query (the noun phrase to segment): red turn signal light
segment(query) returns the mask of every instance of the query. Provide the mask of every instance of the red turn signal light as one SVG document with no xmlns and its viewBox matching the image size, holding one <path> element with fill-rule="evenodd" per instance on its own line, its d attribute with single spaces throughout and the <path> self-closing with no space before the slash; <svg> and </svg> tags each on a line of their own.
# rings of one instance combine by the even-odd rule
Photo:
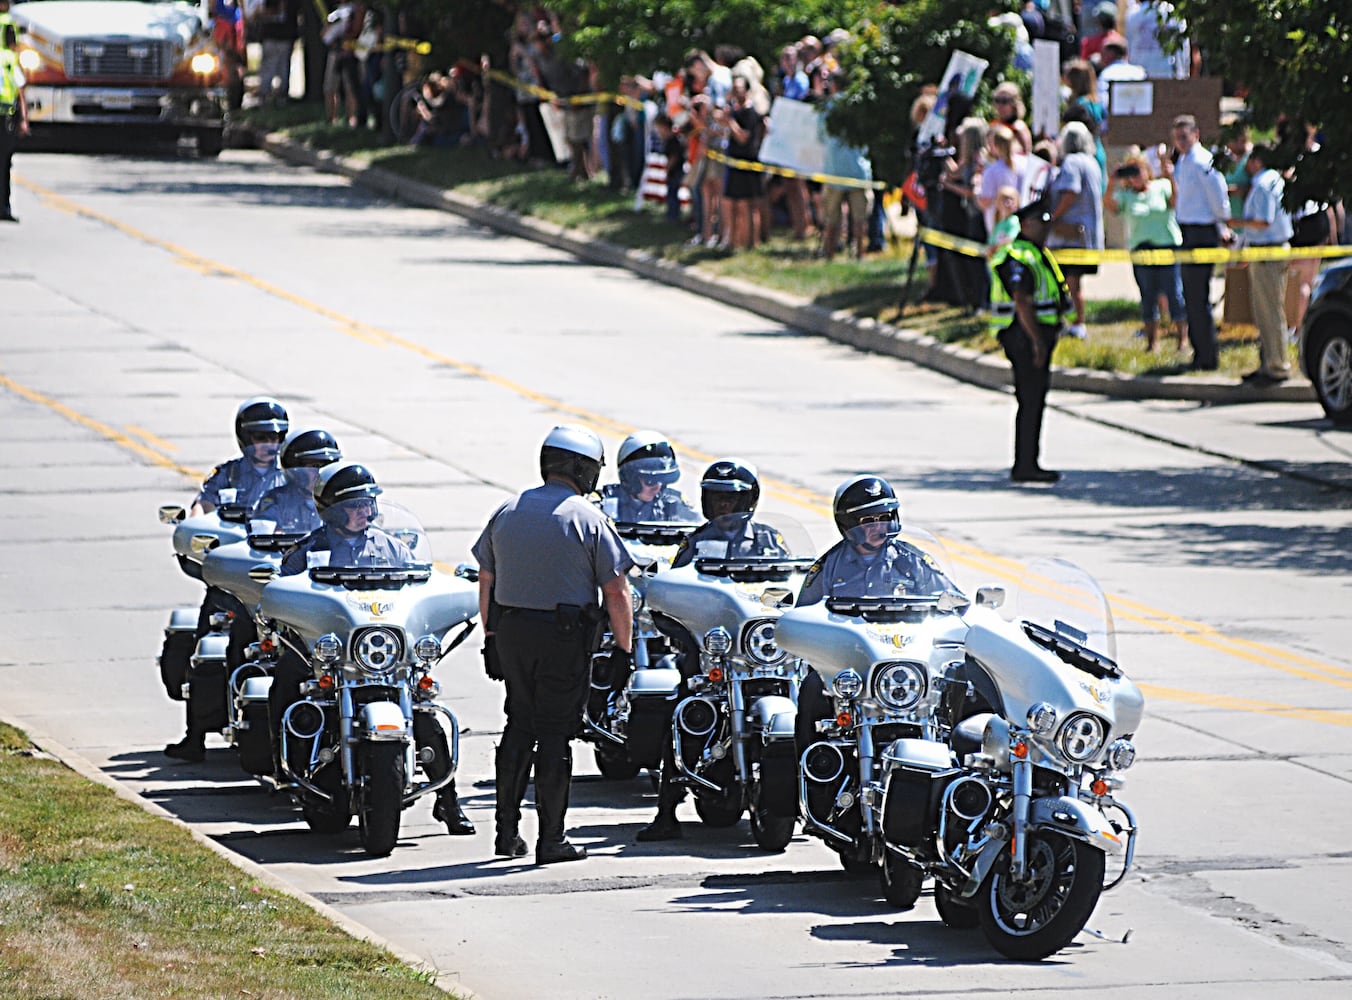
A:
<svg viewBox="0 0 1352 1000">
<path fill-rule="evenodd" d="M 276 650 L 276 643 L 270 638 L 268 639 L 263 639 L 260 643 L 260 650 L 262 653 L 269 654 Z"/>
<path fill-rule="evenodd" d="M 850 728 L 853 722 L 851 714 L 847 711 L 841 711 L 836 717 L 835 721 L 837 726 L 843 729 Z"/>
<path fill-rule="evenodd" d="M 709 669 L 707 676 L 709 681 L 713 683 L 718 683 L 723 681 L 724 677 L 724 673 L 722 668 L 718 666 L 714 666 Z"/>
<path fill-rule="evenodd" d="M 1028 755 L 1028 746 L 1025 741 L 1019 740 L 1012 745 L 1011 750 L 1012 756 L 1021 760 L 1026 759 Z"/>
<path fill-rule="evenodd" d="M 318 681 L 318 684 L 321 690 L 329 691 L 335 687 L 335 682 L 332 676 L 326 673 L 321 676 Z"/>
</svg>

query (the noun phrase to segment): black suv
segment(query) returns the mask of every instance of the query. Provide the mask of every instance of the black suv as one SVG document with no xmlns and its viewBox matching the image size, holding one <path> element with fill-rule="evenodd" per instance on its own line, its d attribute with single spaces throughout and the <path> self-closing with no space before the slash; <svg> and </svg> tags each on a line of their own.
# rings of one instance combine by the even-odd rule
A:
<svg viewBox="0 0 1352 1000">
<path fill-rule="evenodd" d="M 1318 276 L 1312 290 L 1310 303 L 1300 329 L 1301 365 L 1315 388 L 1320 402 L 1329 418 L 1340 424 L 1352 424 L 1352 258 L 1331 265 Z"/>
</svg>

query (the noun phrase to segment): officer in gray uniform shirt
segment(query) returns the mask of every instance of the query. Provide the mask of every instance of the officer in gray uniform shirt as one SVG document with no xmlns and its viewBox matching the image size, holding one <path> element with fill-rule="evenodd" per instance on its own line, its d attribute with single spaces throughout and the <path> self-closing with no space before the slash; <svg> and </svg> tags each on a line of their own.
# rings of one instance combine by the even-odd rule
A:
<svg viewBox="0 0 1352 1000">
<path fill-rule="evenodd" d="M 471 550 L 479 563 L 480 614 L 485 626 L 485 662 L 490 675 L 506 681 L 506 723 L 496 759 L 496 856 L 524 857 L 528 846 L 519 834 L 520 808 L 534 757 L 536 802 L 539 826 L 535 863 L 545 864 L 586 858 L 585 848 L 571 844 L 564 835 L 572 768 L 570 741 L 578 730 L 589 685 L 590 657 L 602 619 L 598 589 L 621 657 L 629 658 L 634 624 L 627 572 L 635 564 L 607 516 L 584 498 L 594 491 L 604 461 L 601 440 L 586 428 L 564 424 L 549 431 L 540 451 L 542 485 L 525 491 L 499 506 Z"/>
<path fill-rule="evenodd" d="M 683 539 L 672 562 L 672 569 L 689 564 L 696 558 L 787 557 L 790 552 L 781 534 L 771 526 L 752 520 L 761 493 L 755 467 L 735 457 L 714 462 L 706 471 L 701 482 L 701 503 L 706 522 Z"/>
<path fill-rule="evenodd" d="M 670 523 L 697 523 L 702 519 L 673 485 L 679 479 L 680 473 L 673 448 L 663 435 L 654 431 L 637 431 L 622 442 L 617 454 L 619 482 L 605 486 L 601 489 L 602 509 L 617 523 L 661 522 Z"/>
<path fill-rule="evenodd" d="M 946 577 L 932 557 L 900 539 L 899 503 L 888 481 L 874 475 L 861 475 L 848 480 L 837 489 L 833 504 L 835 520 L 843 538 L 812 565 L 805 578 L 796 605 L 803 608 L 829 598 L 925 596 L 959 592 L 957 587 Z M 834 708 L 818 672 L 811 668 L 800 686 L 796 730 L 796 745 L 800 754 L 816 740 L 815 722 L 832 716 Z"/>
<path fill-rule="evenodd" d="M 190 513 L 194 516 L 209 513 L 221 504 L 220 492 L 224 489 L 236 490 L 235 503 L 251 511 L 266 493 L 285 484 L 285 478 L 278 463 L 278 452 L 289 426 L 288 414 L 280 403 L 269 397 L 253 397 L 240 405 L 235 416 L 235 436 L 242 454 L 217 466 L 207 478 L 194 500 Z"/>
<path fill-rule="evenodd" d="M 253 519 L 273 522 L 273 533 L 284 534 L 307 534 L 321 526 L 322 522 L 317 512 L 313 492 L 313 485 L 323 467 L 342 460 L 341 452 L 334 437 L 325 430 L 312 429 L 292 432 L 283 443 L 278 457 L 287 483 L 265 494 L 254 510 Z"/>
</svg>

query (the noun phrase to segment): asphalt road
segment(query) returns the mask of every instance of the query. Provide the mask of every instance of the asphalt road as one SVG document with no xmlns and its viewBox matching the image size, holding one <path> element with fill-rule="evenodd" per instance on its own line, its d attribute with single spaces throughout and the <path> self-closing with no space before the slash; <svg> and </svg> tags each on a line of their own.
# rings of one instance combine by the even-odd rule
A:
<svg viewBox="0 0 1352 1000">
<path fill-rule="evenodd" d="M 1029 996 L 1161 997 L 1346 996 L 1352 979 L 1352 794 L 1352 654 L 1348 653 L 1352 534 L 1348 440 L 1304 403 L 1222 408 L 1058 397 L 1045 432 L 1045 463 L 1067 473 L 1056 489 L 1011 487 L 1007 480 L 1013 401 L 895 361 L 868 356 L 703 300 L 425 211 L 376 200 L 336 179 L 277 165 L 258 153 L 229 152 L 218 162 L 40 155 L 19 158 L 18 226 L 0 233 L 0 636 L 0 715 L 55 738 L 128 786 L 434 964 L 486 998 L 948 996 L 1017 990 Z M 884 473 L 900 488 L 905 518 L 946 538 L 963 587 L 1010 580 L 1026 560 L 1053 554 L 1076 560 L 1095 574 L 1115 601 L 1121 661 L 1148 696 L 1138 762 L 1123 792 L 1143 823 L 1137 872 L 1100 902 L 1088 932 L 1055 958 L 1032 966 L 999 961 L 980 936 L 943 928 L 928 895 L 908 914 L 889 910 L 872 880 L 847 878 L 825 847 L 799 835 L 782 855 L 758 854 L 747 829 L 703 830 L 685 805 L 687 839 L 671 845 L 633 842 L 655 806 L 648 782 L 602 783 L 582 750 L 569 825 L 592 859 L 549 869 L 491 858 L 491 749 L 501 728 L 500 693 L 464 648 L 438 668 L 448 700 L 466 726 L 460 784 L 479 835 L 448 839 L 421 802 L 405 815 L 402 841 L 390 859 L 366 860 L 355 838 L 311 835 L 283 796 L 264 793 L 217 743 L 203 765 L 178 765 L 157 752 L 181 733 L 181 709 L 163 696 L 153 664 L 170 607 L 197 603 L 199 587 L 178 573 L 155 506 L 189 498 L 200 476 L 235 450 L 229 424 L 238 401 L 264 391 L 286 401 L 295 425 L 324 425 L 430 528 L 439 560 L 459 562 L 497 501 L 534 480 L 536 447 L 548 427 L 562 418 L 591 424 L 613 449 L 633 427 L 659 427 L 676 441 L 691 480 L 712 457 L 738 454 L 761 466 L 769 508 L 806 522 L 821 549 L 834 541 L 826 507 L 835 485 L 858 470 Z"/>
</svg>

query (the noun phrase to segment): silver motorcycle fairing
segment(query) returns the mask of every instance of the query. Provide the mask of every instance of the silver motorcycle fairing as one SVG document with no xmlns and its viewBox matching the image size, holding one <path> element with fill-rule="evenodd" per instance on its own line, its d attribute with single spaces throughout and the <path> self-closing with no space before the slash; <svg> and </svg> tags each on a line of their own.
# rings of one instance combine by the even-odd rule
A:
<svg viewBox="0 0 1352 1000">
<path fill-rule="evenodd" d="M 1034 798 L 1030 807 L 1028 823 L 1030 829 L 1045 828 L 1080 840 L 1092 847 L 1112 856 L 1121 855 L 1128 847 L 1104 814 L 1090 803 L 1068 796 Z"/>
<path fill-rule="evenodd" d="M 786 588 L 796 593 L 801 585 L 806 566 L 789 573 L 784 581 L 740 583 L 728 578 L 699 573 L 695 563 L 658 574 L 647 582 L 644 598 L 647 608 L 677 621 L 688 630 L 697 644 L 707 632 L 718 625 L 727 629 L 738 640 L 744 623 L 751 618 L 772 618 L 781 614 L 782 593 Z"/>
<path fill-rule="evenodd" d="M 942 676 L 948 662 L 961 658 L 961 648 L 968 628 L 963 618 L 955 612 L 933 613 L 916 620 L 892 622 L 868 622 L 859 617 L 833 613 L 822 603 L 786 611 L 779 620 L 775 636 L 781 647 L 812 664 L 829 690 L 836 674 L 851 668 L 867 680 L 870 669 L 882 662 L 911 661 L 925 664 L 931 677 Z"/>
<path fill-rule="evenodd" d="M 276 551 L 256 549 L 247 538 L 236 542 L 224 543 L 208 552 L 201 561 L 203 582 L 227 592 L 239 600 L 250 611 L 258 606 L 265 585 L 251 578 L 249 572 L 252 568 L 266 563 L 279 568 L 282 555 Z"/>
<path fill-rule="evenodd" d="M 1145 700 L 1138 687 L 1125 675 L 1100 677 L 1070 665 L 1053 653 L 1030 642 L 1019 623 L 1006 621 L 990 609 L 978 608 L 968 612 L 967 652 L 997 685 L 1003 703 L 1001 709 L 1005 717 L 1017 726 L 1022 726 L 1030 708 L 1042 702 L 1050 703 L 1058 712 L 1058 725 L 1074 712 L 1086 712 L 1102 719 L 1108 726 L 1103 748 L 1088 765 L 1101 761 L 1112 739 L 1137 732 L 1143 716 Z"/>
<path fill-rule="evenodd" d="M 216 511 L 210 513 L 186 518 L 175 525 L 172 541 L 175 554 L 192 563 L 201 565 L 206 553 L 194 547 L 193 539 L 196 535 L 215 537 L 217 545 L 221 546 L 245 540 L 247 536 L 246 524 L 221 519 Z"/>
</svg>

